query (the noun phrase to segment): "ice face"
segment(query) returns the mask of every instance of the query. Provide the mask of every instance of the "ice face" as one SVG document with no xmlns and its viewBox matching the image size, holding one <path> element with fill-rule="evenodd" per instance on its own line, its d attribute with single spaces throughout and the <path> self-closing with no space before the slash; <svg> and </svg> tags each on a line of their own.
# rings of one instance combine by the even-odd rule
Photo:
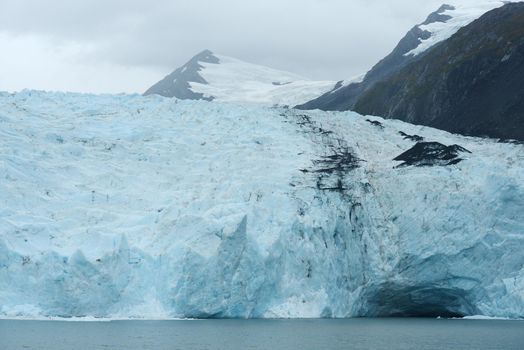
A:
<svg viewBox="0 0 524 350">
<path fill-rule="evenodd" d="M 0 202 L 0 314 L 5 317 L 72 316 L 166 318 L 175 317 L 338 317 L 408 315 L 429 316 L 481 315 L 505 317 L 524 317 L 524 146 L 459 136 L 397 121 L 380 120 L 381 129 L 354 113 L 299 112 L 294 110 L 134 96 L 101 96 L 29 92 L 0 95 Z M 426 141 L 460 146 L 472 152 L 461 154 L 462 163 L 447 166 L 401 167 L 393 159 L 416 144 L 399 133 L 422 136 Z"/>
</svg>

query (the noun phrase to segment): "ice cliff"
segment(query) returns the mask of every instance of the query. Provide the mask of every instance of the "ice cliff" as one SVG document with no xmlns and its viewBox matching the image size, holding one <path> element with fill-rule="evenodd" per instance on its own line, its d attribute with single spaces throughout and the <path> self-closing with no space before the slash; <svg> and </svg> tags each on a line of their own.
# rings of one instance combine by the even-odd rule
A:
<svg viewBox="0 0 524 350">
<path fill-rule="evenodd" d="M 156 96 L 98 96 L 25 91 L 17 94 L 0 93 L 0 315 L 4 317 L 78 316 L 170 318 L 175 317 L 308 317 L 481 315 L 524 318 L 524 145 L 470 138 L 392 120 L 360 116 L 352 112 L 334 113 L 168 99 Z M 417 160 L 412 165 L 392 160 L 410 150 Z M 422 139 L 432 147 L 415 147 Z M 459 158 L 461 162 L 431 160 Z"/>
</svg>

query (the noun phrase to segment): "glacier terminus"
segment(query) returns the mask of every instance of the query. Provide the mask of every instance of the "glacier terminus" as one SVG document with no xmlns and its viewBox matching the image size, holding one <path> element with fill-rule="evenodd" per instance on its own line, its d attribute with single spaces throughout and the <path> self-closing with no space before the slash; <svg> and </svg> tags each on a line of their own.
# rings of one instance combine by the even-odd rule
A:
<svg viewBox="0 0 524 350">
<path fill-rule="evenodd" d="M 347 112 L 300 111 L 288 108 L 173 99 L 152 95 L 92 95 L 27 91 L 0 94 L 0 317 L 191 318 L 287 318 L 379 316 L 465 316 L 524 318 L 524 144 L 461 136 L 426 127 Z"/>
</svg>

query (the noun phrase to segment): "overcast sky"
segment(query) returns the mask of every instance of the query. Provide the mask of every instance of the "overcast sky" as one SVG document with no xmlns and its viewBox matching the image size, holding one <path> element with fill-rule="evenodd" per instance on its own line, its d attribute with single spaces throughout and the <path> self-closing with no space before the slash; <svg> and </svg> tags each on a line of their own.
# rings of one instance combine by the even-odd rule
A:
<svg viewBox="0 0 524 350">
<path fill-rule="evenodd" d="M 141 92 L 204 49 L 243 60 L 297 73 L 313 79 L 339 80 L 363 73 L 388 53 L 411 27 L 422 21 L 445 0 L 153 0 L 0 0 L 0 90 L 14 91 L 26 88 L 35 89 L 86 92 Z"/>
</svg>

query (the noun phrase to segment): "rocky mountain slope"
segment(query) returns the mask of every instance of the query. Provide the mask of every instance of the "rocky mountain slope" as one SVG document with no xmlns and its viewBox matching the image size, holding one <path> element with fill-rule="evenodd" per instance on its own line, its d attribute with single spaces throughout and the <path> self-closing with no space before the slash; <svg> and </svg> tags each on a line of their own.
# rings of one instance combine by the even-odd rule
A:
<svg viewBox="0 0 524 350">
<path fill-rule="evenodd" d="M 201 100 L 272 105 L 284 105 L 293 106 L 307 101 L 335 87 L 335 82 L 329 81 L 312 81 L 298 75 L 244 62 L 234 58 L 215 54 L 207 50 L 193 57 L 189 62 L 172 73 L 146 91 L 145 95 L 155 94 L 167 97 L 175 97 L 181 99 Z"/>
<path fill-rule="evenodd" d="M 340 81 L 334 89 L 300 106 L 301 109 L 315 109 L 340 111 L 347 110 L 351 110 L 362 93 L 378 82 L 390 76 L 417 58 L 412 54 L 408 54 L 419 47 L 424 40 L 428 40 L 432 37 L 432 33 L 423 27 L 436 23 L 441 23 L 453 18 L 446 13 L 455 9 L 449 5 L 443 5 L 435 12 L 429 15 L 427 19 L 422 23 L 412 28 L 399 43 L 392 52 L 378 63 L 359 81 Z"/>
<path fill-rule="evenodd" d="M 478 314 L 505 317 L 524 317 L 524 146 L 460 136 L 399 121 L 360 116 L 355 113 L 304 112 L 290 109 L 171 99 L 158 96 L 101 96 L 32 92 L 13 94 L 0 93 L 0 315 L 4 317 L 70 317 L 74 316 L 172 318 L 177 317 L 338 317 L 361 316 L 454 316 Z"/>
<path fill-rule="evenodd" d="M 518 13 L 523 3 L 507 4 L 503 10 L 504 1 L 485 0 L 472 2 L 464 2 L 458 5 L 444 5 L 423 23 L 413 28 L 401 41 L 394 51 L 367 73 L 363 81 L 345 86 L 339 84 L 339 88 L 298 107 L 304 109 L 345 110 L 355 110 L 365 114 L 374 114 L 408 121 L 440 128 L 448 131 L 481 136 L 522 139 L 524 132 L 520 115 L 523 110 L 518 101 L 523 99 L 522 91 L 516 83 L 521 79 L 517 67 L 521 58 L 518 53 L 522 37 L 519 31 L 523 23 Z M 490 10 L 491 20 L 474 21 Z M 514 53 L 513 62 L 509 62 L 510 52 Z M 502 13 L 513 13 L 510 19 Z M 496 23 L 497 29 L 491 28 Z"/>
<path fill-rule="evenodd" d="M 378 83 L 363 94 L 355 105 L 354 110 L 366 114 L 372 114 L 430 126 L 461 134 L 511 139 L 524 140 L 524 49 L 524 3 L 515 3 L 493 10 L 463 29 L 415 63 L 409 65 L 390 77 Z"/>
</svg>

